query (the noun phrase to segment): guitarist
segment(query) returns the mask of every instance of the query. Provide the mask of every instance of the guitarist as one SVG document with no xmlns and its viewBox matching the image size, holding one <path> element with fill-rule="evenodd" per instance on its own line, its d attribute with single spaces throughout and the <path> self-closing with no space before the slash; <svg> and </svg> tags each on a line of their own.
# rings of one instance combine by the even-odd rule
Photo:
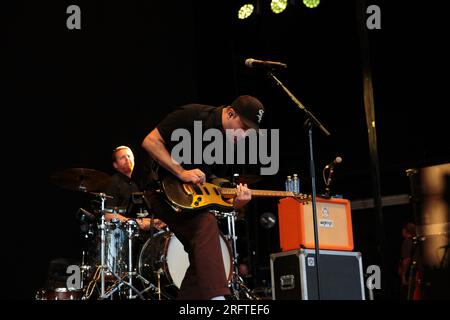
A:
<svg viewBox="0 0 450 320">
<path fill-rule="evenodd" d="M 197 104 L 191 104 L 180 107 L 165 117 L 146 137 L 142 143 L 142 147 L 150 154 L 150 166 L 148 170 L 151 174 L 152 180 L 161 179 L 164 174 L 172 174 L 183 182 L 199 184 L 210 181 L 215 177 L 224 176 L 227 170 L 227 165 L 206 165 L 203 160 L 201 164 L 176 163 L 171 156 L 171 152 L 176 143 L 171 138 L 172 132 L 179 128 L 187 129 L 194 138 L 194 121 L 201 121 L 203 130 L 212 128 L 219 129 L 223 134 L 225 142 L 225 129 L 242 129 L 241 133 L 233 136 L 234 142 L 245 137 L 245 132 L 250 129 L 258 130 L 265 109 L 259 99 L 246 95 L 239 97 L 229 105 L 217 107 Z M 202 300 L 206 299 L 223 300 L 225 295 L 230 295 L 220 245 L 220 233 L 215 216 L 206 210 L 189 214 L 177 213 L 167 202 L 162 194 L 155 191 L 159 186 L 152 181 L 145 183 L 147 191 L 146 195 L 156 217 L 166 222 L 183 245 L 189 256 L 190 265 L 187 271 L 178 294 L 178 299 L 191 299 Z M 240 184 L 237 188 L 237 195 L 234 200 L 235 209 L 240 209 L 250 201 L 251 193 L 247 186 Z"/>
</svg>

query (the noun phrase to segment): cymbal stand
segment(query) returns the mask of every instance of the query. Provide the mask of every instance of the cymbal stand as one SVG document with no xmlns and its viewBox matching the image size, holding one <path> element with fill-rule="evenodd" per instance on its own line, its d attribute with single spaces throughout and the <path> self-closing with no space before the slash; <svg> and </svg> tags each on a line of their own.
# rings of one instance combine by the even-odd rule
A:
<svg viewBox="0 0 450 320">
<path fill-rule="evenodd" d="M 128 293 L 128 299 L 133 299 L 137 297 L 133 295 L 133 290 L 132 281 L 133 275 L 137 274 L 136 273 L 133 269 L 133 262 L 132 247 L 133 237 L 136 236 L 137 225 L 136 221 L 132 220 L 128 220 L 126 223 L 127 232 L 128 240 L 128 284 L 129 288 Z"/>
<path fill-rule="evenodd" d="M 119 290 L 124 284 L 129 288 L 128 290 L 127 299 L 134 299 L 138 297 L 143 300 L 146 300 L 142 294 L 145 290 L 141 292 L 133 285 L 133 277 L 137 277 L 145 283 L 150 284 L 150 288 L 154 287 L 151 283 L 135 271 L 133 264 L 133 238 L 138 235 L 137 228 L 137 224 L 135 220 L 128 220 L 125 224 L 127 233 L 128 241 L 128 270 L 125 276 L 119 277 L 116 273 L 112 271 L 113 276 L 117 279 L 117 282 L 110 288 L 108 292 L 105 296 L 106 298 L 110 296 L 115 292 Z M 133 290 L 137 294 L 133 296 Z M 128 281 L 123 280 L 127 278 Z"/>
<path fill-rule="evenodd" d="M 101 289 L 100 298 L 102 299 L 106 298 L 105 295 L 105 269 L 107 268 L 105 260 L 106 239 L 106 235 L 105 212 L 105 206 L 106 194 L 102 193 L 101 193 L 97 195 L 100 197 L 101 203 L 101 208 L 100 212 L 101 216 L 100 218 L 101 250 L 101 264 L 100 268 L 101 282 Z"/>
<path fill-rule="evenodd" d="M 235 211 L 229 212 L 223 212 L 213 211 L 214 214 L 219 217 L 224 217 L 227 219 L 228 235 L 225 237 L 230 241 L 232 254 L 232 276 L 231 280 L 229 284 L 232 294 L 236 300 L 240 300 L 240 293 L 243 293 L 247 299 L 254 300 L 259 300 L 260 298 L 253 294 L 251 290 L 245 285 L 243 279 L 239 276 L 238 257 L 237 247 L 236 243 L 237 239 L 235 228 L 235 222 L 237 213 Z"/>
<path fill-rule="evenodd" d="M 149 212 L 152 212 L 150 204 L 147 198 L 145 197 L 144 192 L 133 192 L 130 198 L 129 205 L 126 211 L 130 211 L 133 204 L 135 205 L 139 205 L 140 212 L 136 214 L 138 218 L 149 217 L 151 222 L 150 225 L 150 238 L 153 238 L 154 213 L 149 214 Z M 158 270 L 157 274 L 158 278 L 158 285 L 157 287 L 152 283 L 136 271 L 133 271 L 132 264 L 132 260 L 130 257 L 132 257 L 131 251 L 132 245 L 131 241 L 129 240 L 129 267 L 128 272 L 130 285 L 132 281 L 131 277 L 134 276 L 139 279 L 140 279 L 145 288 L 141 291 L 136 293 L 143 299 L 142 294 L 151 291 L 151 296 L 156 293 L 158 296 L 158 300 L 161 300 L 161 294 L 162 294 L 159 281 L 162 270 Z M 129 294 L 129 299 L 133 298 L 131 288 Z"/>
<path fill-rule="evenodd" d="M 128 299 L 133 299 L 138 296 L 143 299 L 142 293 L 133 286 L 133 276 L 141 280 L 145 283 L 150 284 L 150 282 L 139 274 L 135 269 L 133 265 L 132 243 L 133 237 L 138 236 L 137 229 L 137 224 L 135 220 L 128 220 L 126 223 L 128 238 L 128 249 L 129 247 L 128 254 L 128 283 L 126 283 L 122 280 L 122 283 L 124 283 L 129 287 L 128 294 Z M 138 295 L 133 295 L 133 289 L 137 294 Z"/>
<path fill-rule="evenodd" d="M 106 233 L 105 212 L 106 214 L 105 205 L 105 201 L 108 196 L 103 193 L 96 194 L 96 196 L 100 198 L 101 202 L 100 219 L 100 227 L 99 225 L 101 240 L 101 245 L 100 254 L 101 258 L 100 273 L 100 299 L 106 299 L 110 297 L 112 298 L 112 294 L 118 290 L 119 290 L 122 285 L 125 284 L 129 286 L 131 291 L 132 289 L 139 293 L 137 289 L 133 287 L 131 283 L 127 283 L 121 278 L 110 268 L 106 264 Z M 105 276 L 106 271 L 108 271 L 117 279 L 119 283 L 114 285 L 108 289 L 106 293 Z M 131 245 L 129 251 L 130 258 L 129 259 L 131 262 L 132 256 Z M 130 235 L 130 233 L 135 231 L 129 231 L 129 245 L 132 240 Z M 132 230 L 133 225 L 131 222 L 129 225 L 129 230 Z M 137 223 L 133 220 L 135 225 Z M 129 271 L 131 267 L 133 266 L 129 266 Z M 128 276 L 131 277 L 131 275 Z"/>
</svg>

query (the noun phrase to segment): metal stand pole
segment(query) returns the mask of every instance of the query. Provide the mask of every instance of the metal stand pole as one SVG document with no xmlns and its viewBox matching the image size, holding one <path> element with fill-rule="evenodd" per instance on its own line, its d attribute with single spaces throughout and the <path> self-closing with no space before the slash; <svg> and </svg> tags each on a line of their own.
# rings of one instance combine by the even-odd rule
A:
<svg viewBox="0 0 450 320">
<path fill-rule="evenodd" d="M 309 168 L 310 168 L 311 183 L 312 189 L 312 201 L 313 221 L 314 233 L 315 255 L 316 278 L 317 284 L 317 300 L 321 300 L 321 296 L 320 267 L 320 255 L 319 238 L 317 218 L 316 192 L 316 186 L 315 171 L 313 151 L 312 129 L 312 125 L 311 120 L 307 119 L 305 124 L 308 131 L 309 144 L 310 162 Z"/>
<path fill-rule="evenodd" d="M 236 213 L 234 212 L 230 212 L 232 213 L 227 214 L 227 221 L 228 225 L 229 239 L 231 240 L 232 252 L 232 256 L 233 272 L 238 275 L 238 257 L 236 241 L 237 241 L 237 237 L 235 231 L 235 217 Z"/>
<path fill-rule="evenodd" d="M 239 275 L 238 260 L 237 243 L 237 239 L 235 227 L 236 212 L 235 211 L 224 213 L 216 211 L 212 211 L 217 217 L 221 217 L 225 216 L 227 218 L 228 234 L 226 237 L 231 241 L 232 276 L 230 285 L 232 293 L 236 300 L 240 300 L 240 292 L 244 293 L 248 299 L 255 300 L 260 300 L 257 296 L 252 293 L 250 289 L 246 287 L 242 279 Z"/>
<path fill-rule="evenodd" d="M 136 222 L 131 220 L 128 220 L 126 224 L 128 236 L 128 267 L 128 282 L 130 287 L 129 288 L 128 299 L 132 299 L 136 297 L 137 296 L 133 296 L 132 281 L 132 279 L 134 275 L 133 266 L 132 243 L 133 237 L 136 230 Z"/>
<path fill-rule="evenodd" d="M 105 251 L 106 243 L 105 210 L 105 198 L 106 200 L 105 194 L 101 193 L 99 194 L 101 201 L 101 208 L 100 212 L 101 216 L 100 220 L 101 240 L 101 265 L 100 269 L 101 277 L 101 296 L 100 294 L 101 299 L 105 299 L 105 267 L 106 269 L 105 262 Z"/>
</svg>

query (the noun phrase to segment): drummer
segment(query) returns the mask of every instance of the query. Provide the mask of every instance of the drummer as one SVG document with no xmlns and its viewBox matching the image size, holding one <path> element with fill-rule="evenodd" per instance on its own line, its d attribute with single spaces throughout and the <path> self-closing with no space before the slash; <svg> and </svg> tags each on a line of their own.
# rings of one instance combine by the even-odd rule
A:
<svg viewBox="0 0 450 320">
<path fill-rule="evenodd" d="M 122 223 L 132 218 L 127 216 L 127 210 L 132 193 L 139 192 L 140 191 L 137 185 L 132 179 L 132 175 L 135 164 L 133 151 L 127 146 L 119 146 L 113 150 L 112 159 L 113 168 L 117 171 L 112 176 L 109 184 L 105 191 L 107 195 L 112 196 L 113 197 L 106 200 L 106 207 L 105 220 L 109 221 L 114 218 L 119 219 Z M 152 223 L 150 218 L 137 218 L 136 221 L 140 229 L 144 231 L 149 231 Z M 154 219 L 153 226 L 158 229 L 161 229 L 167 227 L 165 223 L 158 219 Z"/>
</svg>

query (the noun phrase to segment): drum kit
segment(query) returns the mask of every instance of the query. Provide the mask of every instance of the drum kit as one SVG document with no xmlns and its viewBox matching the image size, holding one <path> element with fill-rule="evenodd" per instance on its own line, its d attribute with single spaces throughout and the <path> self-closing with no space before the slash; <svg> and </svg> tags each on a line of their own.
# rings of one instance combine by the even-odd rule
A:
<svg viewBox="0 0 450 320">
<path fill-rule="evenodd" d="M 50 178 L 56 185 L 68 190 L 83 192 L 93 197 L 98 208 L 87 210 L 81 207 L 76 215 L 81 225 L 82 235 L 86 244 L 82 251 L 79 288 L 71 286 L 42 289 L 37 292 L 35 298 L 39 300 L 97 300 L 112 299 L 172 300 L 176 298 L 185 274 L 189 266 L 189 260 L 182 244 L 168 228 L 153 233 L 146 239 L 140 239 L 141 246 L 136 245 L 138 238 L 143 238 L 135 218 L 123 222 L 116 218 L 106 220 L 107 213 L 118 213 L 129 216 L 124 208 L 109 208 L 104 205 L 111 196 L 102 192 L 109 182 L 110 176 L 97 170 L 82 168 L 73 168 L 54 173 Z M 236 213 L 212 211 L 218 219 L 226 219 L 228 227 L 228 234 L 219 236 L 224 266 L 231 293 L 232 299 L 260 299 L 247 288 L 238 273 L 235 224 Z M 142 216 L 138 212 L 134 218 Z"/>
</svg>

